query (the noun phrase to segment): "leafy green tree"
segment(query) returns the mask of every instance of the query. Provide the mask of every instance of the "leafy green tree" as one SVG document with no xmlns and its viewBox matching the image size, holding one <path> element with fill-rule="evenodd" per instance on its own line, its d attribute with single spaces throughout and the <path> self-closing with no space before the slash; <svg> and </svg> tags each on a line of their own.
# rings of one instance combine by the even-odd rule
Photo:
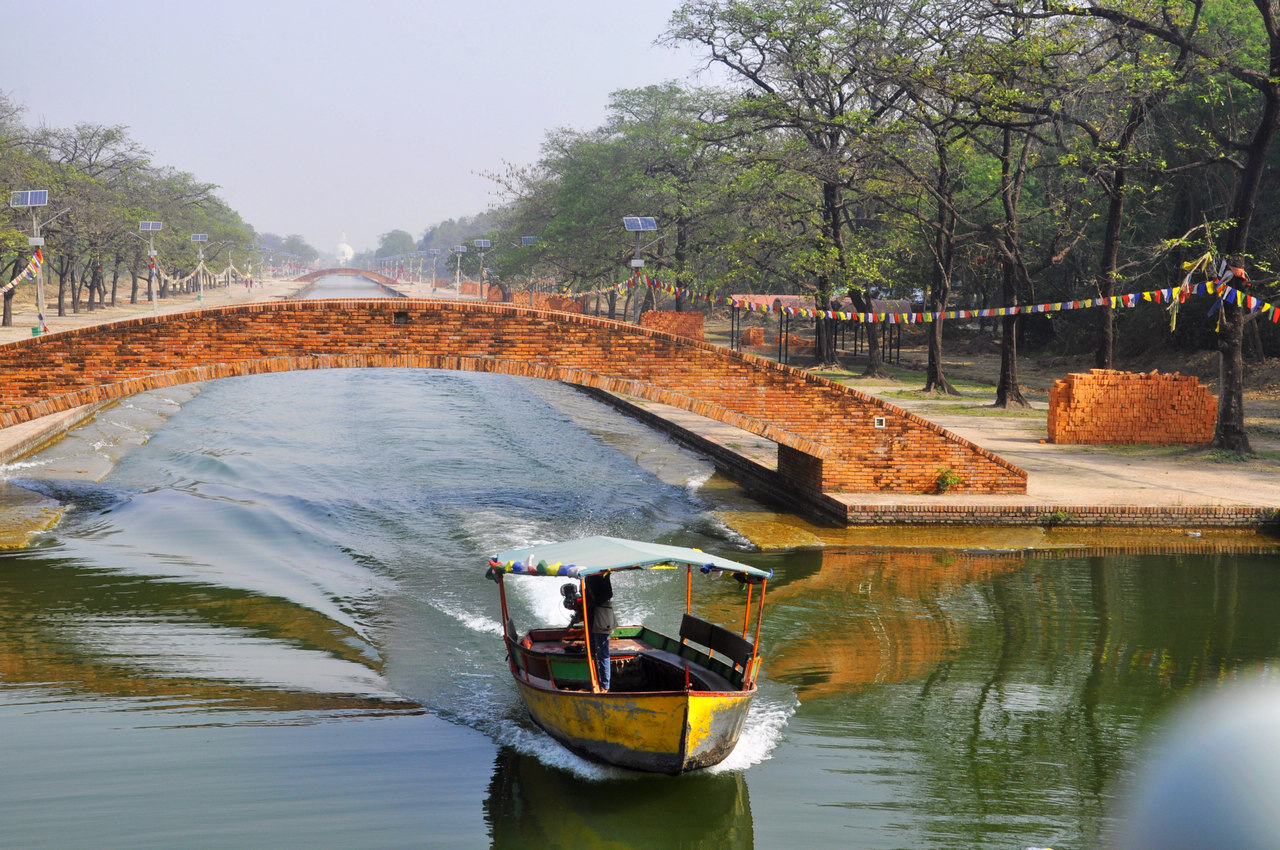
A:
<svg viewBox="0 0 1280 850">
<path fill-rule="evenodd" d="M 393 230 L 379 235 L 379 245 L 374 256 L 379 258 L 404 255 L 416 252 L 417 244 L 412 235 L 403 230 Z"/>
<path fill-rule="evenodd" d="M 1218 162 L 1231 171 L 1231 188 L 1224 210 L 1225 225 L 1216 241 L 1218 253 L 1235 265 L 1244 264 L 1250 256 L 1250 233 L 1277 132 L 1280 132 L 1280 10 L 1274 0 L 1117 0 L 1063 3 L 1045 0 L 1042 7 L 1048 14 L 1102 21 L 1136 35 L 1154 39 L 1194 58 L 1195 69 L 1202 77 L 1196 91 L 1214 107 L 1217 120 L 1203 139 L 1219 152 Z M 1214 446 L 1242 453 L 1252 451 L 1244 428 L 1242 335 L 1247 318 L 1245 309 L 1228 300 L 1223 303 L 1219 350 L 1222 360 L 1222 375 Z"/>
<path fill-rule="evenodd" d="M 816 189 L 808 201 L 822 227 L 805 227 L 792 233 L 808 243 L 799 253 L 808 255 L 816 308 L 826 310 L 837 294 L 848 294 L 860 312 L 871 311 L 873 267 L 860 267 L 858 258 L 869 255 L 850 246 L 850 234 L 856 227 L 861 188 L 875 167 L 866 155 L 868 134 L 874 134 L 903 93 L 897 85 L 863 69 L 888 61 L 895 35 L 877 8 L 866 3 L 835 3 L 819 0 L 691 0 L 674 13 L 667 41 L 699 45 L 711 62 L 728 70 L 745 89 L 741 92 L 735 119 L 753 121 L 758 134 L 781 136 L 783 144 L 770 149 L 778 167 L 803 175 Z M 833 324 L 818 322 L 818 359 L 828 364 L 835 360 Z M 883 372 L 876 333 L 869 335 L 867 375 Z"/>
</svg>

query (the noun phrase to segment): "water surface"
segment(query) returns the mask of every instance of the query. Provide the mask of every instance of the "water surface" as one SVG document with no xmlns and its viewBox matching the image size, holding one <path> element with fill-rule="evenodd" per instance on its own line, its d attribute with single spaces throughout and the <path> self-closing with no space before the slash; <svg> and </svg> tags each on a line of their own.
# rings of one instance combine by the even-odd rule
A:
<svg viewBox="0 0 1280 850">
<path fill-rule="evenodd" d="M 26 550 L 0 555 L 0 784 L 0 846 L 45 847 L 906 847 L 1097 847 L 1123 783 L 1161 717 L 1196 689 L 1274 669 L 1280 646 L 1280 575 L 1274 553 L 1080 556 L 852 548 L 758 553 L 724 526 L 716 512 L 744 499 L 713 477 L 711 465 L 566 386 L 510 377 L 407 370 L 330 370 L 234 378 L 140 396 L 105 412 L 79 436 L 5 471 L 9 479 L 68 509 L 61 523 Z M 775 571 L 764 627 L 764 682 L 741 745 L 721 768 L 679 778 L 642 776 L 587 763 L 565 751 L 530 724 L 505 670 L 495 587 L 482 578 L 487 555 L 520 544 L 598 533 L 697 545 Z M 684 585 L 626 573 L 615 580 L 619 618 L 673 628 Z M 513 614 L 521 626 L 562 616 L 554 583 L 511 581 Z M 698 596 L 713 619 L 733 619 L 743 601 L 734 584 L 715 584 Z"/>
</svg>

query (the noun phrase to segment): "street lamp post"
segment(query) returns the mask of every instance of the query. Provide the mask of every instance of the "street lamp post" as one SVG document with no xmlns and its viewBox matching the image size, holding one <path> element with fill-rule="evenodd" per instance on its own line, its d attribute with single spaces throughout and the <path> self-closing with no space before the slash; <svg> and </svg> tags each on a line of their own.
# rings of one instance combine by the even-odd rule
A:
<svg viewBox="0 0 1280 850">
<path fill-rule="evenodd" d="M 440 256 L 443 252 L 443 250 L 439 248 L 431 248 L 428 253 L 432 256 L 433 263 L 432 284 L 432 292 L 436 292 L 437 280 L 437 264 Z"/>
<path fill-rule="evenodd" d="M 157 275 L 156 252 L 154 245 L 154 234 L 162 230 L 164 222 L 156 221 L 140 221 L 138 231 L 147 233 L 146 241 L 148 242 L 149 262 L 149 292 L 154 312 L 158 312 L 156 276 Z"/>
<path fill-rule="evenodd" d="M 474 239 L 474 246 L 479 250 L 480 258 L 480 278 L 478 286 L 480 297 L 483 301 L 486 297 L 485 289 L 486 271 L 484 261 L 485 253 L 491 246 L 491 240 L 485 239 Z"/>
<path fill-rule="evenodd" d="M 203 233 L 191 234 L 191 241 L 196 243 L 198 251 L 198 264 L 196 272 L 198 287 L 197 301 L 202 303 L 203 297 L 203 279 L 204 275 L 203 256 L 203 245 L 208 239 L 208 235 Z"/>
<path fill-rule="evenodd" d="M 32 222 L 32 235 L 28 241 L 29 247 L 39 250 L 45 245 L 40 230 L 68 211 L 70 207 L 63 209 L 41 223 L 37 209 L 48 205 L 48 190 L 13 191 L 10 196 L 10 206 L 14 208 L 26 208 L 31 210 Z M 44 316 L 44 268 L 42 262 L 36 276 L 37 290 L 37 314 L 39 333 L 47 331 Z"/>
<path fill-rule="evenodd" d="M 467 252 L 467 246 L 463 245 L 455 245 L 450 249 L 457 256 L 457 262 L 455 274 L 455 288 L 461 296 L 460 282 L 461 283 L 460 265 L 461 261 L 461 256 Z"/>
<path fill-rule="evenodd" d="M 642 239 L 644 232 L 657 232 L 656 218 L 647 216 L 628 216 L 623 218 L 624 230 L 636 233 L 636 244 L 633 257 L 630 263 L 631 268 L 638 274 L 639 270 L 644 267 L 643 250 L 661 241 L 664 236 L 642 245 Z"/>
</svg>

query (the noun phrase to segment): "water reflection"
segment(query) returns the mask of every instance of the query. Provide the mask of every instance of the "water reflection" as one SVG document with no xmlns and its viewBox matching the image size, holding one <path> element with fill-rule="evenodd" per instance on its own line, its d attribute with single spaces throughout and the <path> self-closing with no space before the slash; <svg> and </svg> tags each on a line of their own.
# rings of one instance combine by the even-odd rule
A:
<svg viewBox="0 0 1280 850">
<path fill-rule="evenodd" d="M 754 832 L 746 781 L 740 773 L 686 775 L 681 777 L 645 776 L 602 782 L 587 781 L 503 746 L 498 752 L 484 809 L 494 848 L 557 847 L 590 848 L 707 848 L 753 848 Z"/>
<path fill-rule="evenodd" d="M 923 679 L 967 642 L 968 611 L 951 609 L 948 599 L 965 586 L 1024 568 L 1023 556 L 934 551 L 826 550 L 812 553 L 809 569 L 789 567 L 784 577 L 770 584 L 768 601 L 770 642 L 765 656 L 770 677 L 794 685 L 802 701 L 849 693 L 869 685 Z"/>
<path fill-rule="evenodd" d="M 28 556 L 9 558 L 0 574 L 0 620 L 8 624 L 0 633 L 0 677 L 11 701 L 24 688 L 30 700 L 43 701 L 48 690 L 67 697 L 123 700 L 135 707 L 202 710 L 249 709 L 298 712 L 415 710 L 417 706 L 385 688 L 382 657 L 352 628 L 289 600 L 226 587 L 137 577 L 86 567 L 67 559 Z"/>
</svg>

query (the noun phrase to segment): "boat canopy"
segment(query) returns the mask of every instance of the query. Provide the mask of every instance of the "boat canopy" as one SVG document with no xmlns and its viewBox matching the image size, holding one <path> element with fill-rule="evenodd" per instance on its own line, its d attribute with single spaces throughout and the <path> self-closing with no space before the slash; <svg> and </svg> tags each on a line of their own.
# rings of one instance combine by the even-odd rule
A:
<svg viewBox="0 0 1280 850">
<path fill-rule="evenodd" d="M 515 549 L 499 553 L 490 559 L 489 570 L 515 574 L 579 578 L 610 570 L 643 569 L 684 566 L 698 567 L 704 573 L 715 572 L 737 574 L 743 579 L 756 581 L 772 577 L 772 570 L 763 570 L 692 548 L 636 541 L 605 536 L 594 536 Z"/>
</svg>

